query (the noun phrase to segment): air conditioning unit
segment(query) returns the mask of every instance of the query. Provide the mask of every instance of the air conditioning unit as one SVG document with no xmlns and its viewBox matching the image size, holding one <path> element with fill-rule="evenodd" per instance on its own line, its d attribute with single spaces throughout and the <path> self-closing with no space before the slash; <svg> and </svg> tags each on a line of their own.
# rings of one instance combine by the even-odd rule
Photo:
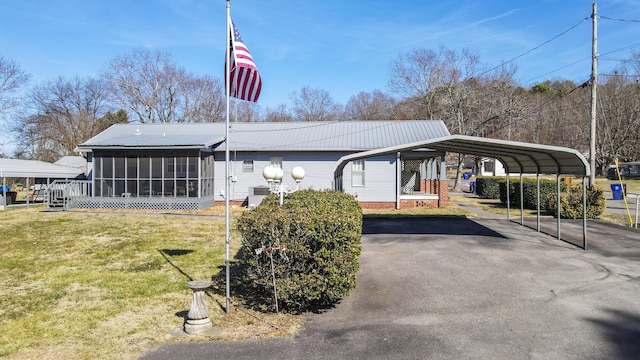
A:
<svg viewBox="0 0 640 360">
<path fill-rule="evenodd" d="M 257 186 L 255 187 L 249 187 L 248 196 L 248 207 L 250 208 L 257 207 L 262 201 L 266 196 L 270 194 L 270 189 L 266 186 Z"/>
</svg>

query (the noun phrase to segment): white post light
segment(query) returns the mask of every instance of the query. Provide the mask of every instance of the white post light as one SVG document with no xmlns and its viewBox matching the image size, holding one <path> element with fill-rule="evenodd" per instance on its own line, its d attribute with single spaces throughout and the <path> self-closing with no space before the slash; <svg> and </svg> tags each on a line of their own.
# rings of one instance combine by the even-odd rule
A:
<svg viewBox="0 0 640 360">
<path fill-rule="evenodd" d="M 282 179 L 284 175 L 284 171 L 280 168 L 271 166 L 266 166 L 263 171 L 263 176 L 269 184 L 269 191 L 275 194 L 279 194 L 280 197 L 279 204 L 283 205 L 284 195 L 296 192 L 299 188 L 301 180 L 305 177 L 305 170 L 301 167 L 297 166 L 292 169 L 291 174 L 292 178 L 296 181 L 296 185 L 295 189 L 290 190 L 282 183 Z"/>
</svg>

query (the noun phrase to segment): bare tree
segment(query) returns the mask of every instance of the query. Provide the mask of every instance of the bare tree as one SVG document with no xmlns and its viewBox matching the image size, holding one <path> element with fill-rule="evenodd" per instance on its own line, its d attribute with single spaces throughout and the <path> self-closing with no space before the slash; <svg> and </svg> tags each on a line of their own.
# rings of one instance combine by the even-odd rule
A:
<svg viewBox="0 0 640 360">
<path fill-rule="evenodd" d="M 286 104 L 282 104 L 274 108 L 267 107 L 265 111 L 263 116 L 263 120 L 269 122 L 289 122 L 293 121 L 293 117 L 289 109 Z"/>
<path fill-rule="evenodd" d="M 169 122 L 176 121 L 179 117 L 177 109 L 180 105 L 179 94 L 185 75 L 184 69 L 178 67 L 171 59 L 169 53 L 137 49 L 128 55 L 118 57 L 111 61 L 105 77 L 109 82 L 111 91 L 116 101 L 139 121 L 143 123 Z"/>
<path fill-rule="evenodd" d="M 346 119 L 355 120 L 388 120 L 393 119 L 394 109 L 396 105 L 396 100 L 388 94 L 386 94 L 379 90 L 375 90 L 371 93 L 361 92 L 350 98 L 345 107 L 344 114 Z"/>
<path fill-rule="evenodd" d="M 230 120 L 234 122 L 256 122 L 260 121 L 260 108 L 258 104 L 254 102 L 247 101 L 235 99 L 231 99 L 230 108 Z"/>
<path fill-rule="evenodd" d="M 598 168 L 601 172 L 616 159 L 623 161 L 634 161 L 640 158 L 640 121 L 640 85 L 631 78 L 624 76 L 610 78 L 598 87 L 599 91 L 598 113 L 596 150 L 597 154 L 596 163 Z"/>
<path fill-rule="evenodd" d="M 303 87 L 300 91 L 294 91 L 291 95 L 291 99 L 293 103 L 293 112 L 297 121 L 334 121 L 340 119 L 341 110 L 341 106 L 335 103 L 328 92 L 324 90 L 307 87 Z"/>
<path fill-rule="evenodd" d="M 106 86 L 102 81 L 94 79 L 82 79 L 76 78 L 69 80 L 61 77 L 57 79 L 33 88 L 27 96 L 34 111 L 20 118 L 14 129 L 18 135 L 19 151 L 30 158 L 47 161 L 54 161 L 63 156 L 72 154 L 76 145 L 94 136 L 103 129 L 100 120 L 108 109 L 108 95 Z"/>
<path fill-rule="evenodd" d="M 105 74 L 110 86 L 114 101 L 118 103 L 132 115 L 134 119 L 142 123 L 195 122 L 212 122 L 224 120 L 225 103 L 223 87 L 219 79 L 208 77 L 197 77 L 189 74 L 172 60 L 169 53 L 138 49 L 125 56 L 118 57 L 111 61 Z"/>
<path fill-rule="evenodd" d="M 21 69 L 16 63 L 0 55 L 0 114 L 1 114 L 17 106 L 18 102 L 14 96 L 16 91 L 30 80 L 30 76 L 23 71 Z"/>
<path fill-rule="evenodd" d="M 203 123 L 210 122 L 225 121 L 226 102 L 223 95 L 224 89 L 222 83 L 218 78 L 204 77 L 185 76 L 181 86 L 182 103 L 181 116 L 175 116 L 180 119 L 178 121 Z"/>
</svg>

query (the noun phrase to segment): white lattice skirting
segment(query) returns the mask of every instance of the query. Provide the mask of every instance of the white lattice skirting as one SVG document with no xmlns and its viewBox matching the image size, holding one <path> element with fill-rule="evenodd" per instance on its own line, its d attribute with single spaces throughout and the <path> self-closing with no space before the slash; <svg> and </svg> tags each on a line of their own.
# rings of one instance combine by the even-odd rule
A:
<svg viewBox="0 0 640 360">
<path fill-rule="evenodd" d="M 134 209 L 157 210 L 199 210 L 213 206 L 214 202 L 214 197 L 206 198 L 129 198 L 125 197 L 121 198 L 76 197 L 72 197 L 67 204 L 68 208 L 108 209 Z"/>
</svg>

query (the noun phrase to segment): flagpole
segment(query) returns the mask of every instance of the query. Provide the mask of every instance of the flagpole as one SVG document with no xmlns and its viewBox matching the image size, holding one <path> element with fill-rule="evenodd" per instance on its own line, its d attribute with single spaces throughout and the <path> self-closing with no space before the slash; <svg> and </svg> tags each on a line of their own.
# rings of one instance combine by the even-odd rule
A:
<svg viewBox="0 0 640 360">
<path fill-rule="evenodd" d="M 230 252 L 230 190 L 229 182 L 230 176 L 230 144 L 229 140 L 230 114 L 230 68 L 232 64 L 230 62 L 230 35 L 231 28 L 230 17 L 230 0 L 226 0 L 226 7 L 227 22 L 226 31 L 226 63 L 225 70 L 226 84 L 225 88 L 226 96 L 226 104 L 225 149 L 225 249 L 226 293 L 226 302 L 225 311 L 228 315 L 230 311 L 230 264 L 229 260 Z"/>
</svg>

